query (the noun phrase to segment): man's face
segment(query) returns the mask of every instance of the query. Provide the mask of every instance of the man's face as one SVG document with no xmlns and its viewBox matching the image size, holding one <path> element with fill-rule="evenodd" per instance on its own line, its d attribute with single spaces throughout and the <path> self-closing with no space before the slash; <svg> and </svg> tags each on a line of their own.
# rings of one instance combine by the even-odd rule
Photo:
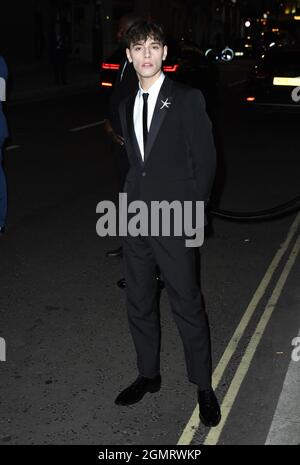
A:
<svg viewBox="0 0 300 465">
<path fill-rule="evenodd" d="M 163 46 L 162 43 L 149 37 L 148 37 L 146 41 L 142 41 L 135 44 L 131 44 L 129 50 L 127 47 L 126 52 L 129 62 L 132 62 L 135 69 L 137 73 L 139 78 L 147 78 L 151 79 L 160 73 L 162 62 L 166 58 L 167 54 L 167 45 Z"/>
</svg>

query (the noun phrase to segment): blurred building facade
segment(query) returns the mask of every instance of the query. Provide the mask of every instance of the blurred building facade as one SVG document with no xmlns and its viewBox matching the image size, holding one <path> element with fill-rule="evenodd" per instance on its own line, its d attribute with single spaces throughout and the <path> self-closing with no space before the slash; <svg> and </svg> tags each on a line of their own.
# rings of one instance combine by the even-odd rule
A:
<svg viewBox="0 0 300 465">
<path fill-rule="evenodd" d="M 268 11 L 270 16 L 282 16 L 287 19 L 300 12 L 300 0 L 162 0 L 28 0 L 24 1 L 14 0 L 1 0 L 0 27 L 0 52 L 7 58 L 8 62 L 20 65 L 30 63 L 47 62 L 51 54 L 53 31 L 59 27 L 64 33 L 68 49 L 69 58 L 74 61 L 83 61 L 97 64 L 104 58 L 110 55 L 116 45 L 114 38 L 117 20 L 124 14 L 132 12 L 146 16 L 150 16 L 164 25 L 167 32 L 176 37 L 185 37 L 195 42 L 203 48 L 208 46 L 218 48 L 231 42 L 233 38 L 238 38 L 244 33 L 243 28 L 244 19 L 248 16 L 257 17 Z"/>
</svg>

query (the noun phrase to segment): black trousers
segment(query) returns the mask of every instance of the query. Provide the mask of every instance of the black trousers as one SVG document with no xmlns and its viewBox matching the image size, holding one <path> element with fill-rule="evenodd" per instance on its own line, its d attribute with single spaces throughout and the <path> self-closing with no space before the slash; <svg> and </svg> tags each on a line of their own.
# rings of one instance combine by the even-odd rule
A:
<svg viewBox="0 0 300 465">
<path fill-rule="evenodd" d="M 122 146 L 115 143 L 113 145 L 113 153 L 117 178 L 118 188 L 118 192 L 123 192 L 123 188 L 125 181 L 129 168 L 129 163 L 127 153 L 124 145 Z"/>
<path fill-rule="evenodd" d="M 161 237 L 134 237 L 128 236 L 123 238 L 123 256 L 127 298 L 126 298 L 129 326 L 137 355 L 137 367 L 140 375 L 148 377 L 155 377 L 160 371 L 161 330 L 157 298 L 157 281 L 155 277 L 155 265 L 159 266 L 163 277 L 174 317 L 183 345 L 189 382 L 197 384 L 202 389 L 207 389 L 211 387 L 212 366 L 209 327 L 199 283 L 196 272 L 196 249 L 186 247 L 183 238 Z"/>
</svg>

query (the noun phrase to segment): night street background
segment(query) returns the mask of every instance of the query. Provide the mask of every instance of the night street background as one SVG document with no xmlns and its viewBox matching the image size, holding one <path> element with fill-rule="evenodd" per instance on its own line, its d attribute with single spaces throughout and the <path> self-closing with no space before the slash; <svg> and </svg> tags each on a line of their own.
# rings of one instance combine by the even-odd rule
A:
<svg viewBox="0 0 300 465">
<path fill-rule="evenodd" d="M 118 238 L 99 238 L 96 233 L 96 205 L 101 199 L 115 199 L 116 183 L 111 148 L 101 124 L 74 131 L 70 130 L 101 121 L 106 116 L 100 87 L 94 86 L 56 98 L 16 101 L 6 106 L 11 135 L 4 155 L 9 193 L 9 209 L 7 233 L 0 241 L 1 266 L 0 270 L 1 292 L 0 297 L 1 335 L 7 342 L 7 361 L 1 363 L 0 397 L 1 401 L 0 442 L 10 444 L 176 444 L 196 405 L 196 386 L 188 382 L 182 344 L 172 316 L 165 289 L 161 297 L 162 341 L 161 365 L 162 387 L 158 393 L 145 396 L 141 402 L 131 407 L 118 407 L 113 400 L 136 376 L 135 352 L 128 328 L 124 292 L 115 285 L 122 274 L 122 261 L 104 256 L 107 251 L 119 245 Z M 239 103 L 244 84 L 233 84 L 244 79 L 252 61 L 234 62 L 222 65 L 223 93 L 219 121 L 226 174 L 226 181 L 219 208 L 236 211 L 252 211 L 276 206 L 299 195 L 300 142 L 299 133 L 300 113 L 271 113 L 251 111 Z M 275 254 L 287 236 L 295 214 L 261 223 L 239 223 L 213 218 L 212 231 L 201 250 L 201 281 L 211 328 L 213 363 L 216 367 Z M 219 444 L 265 444 L 291 358 L 291 341 L 299 332 L 299 290 L 300 268 L 298 259 L 293 266 L 219 438 Z M 296 232 L 272 278 L 217 388 L 218 399 L 222 401 L 258 322 L 297 238 Z M 191 444 L 202 444 L 209 430 L 200 424 Z"/>
</svg>

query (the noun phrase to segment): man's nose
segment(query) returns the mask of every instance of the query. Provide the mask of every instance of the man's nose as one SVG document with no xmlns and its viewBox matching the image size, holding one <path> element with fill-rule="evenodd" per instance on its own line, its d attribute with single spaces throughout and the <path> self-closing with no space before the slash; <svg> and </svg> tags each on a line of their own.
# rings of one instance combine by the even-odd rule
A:
<svg viewBox="0 0 300 465">
<path fill-rule="evenodd" d="M 150 57 L 150 49 L 147 47 L 145 47 L 144 52 L 144 56 L 146 57 Z"/>
</svg>

